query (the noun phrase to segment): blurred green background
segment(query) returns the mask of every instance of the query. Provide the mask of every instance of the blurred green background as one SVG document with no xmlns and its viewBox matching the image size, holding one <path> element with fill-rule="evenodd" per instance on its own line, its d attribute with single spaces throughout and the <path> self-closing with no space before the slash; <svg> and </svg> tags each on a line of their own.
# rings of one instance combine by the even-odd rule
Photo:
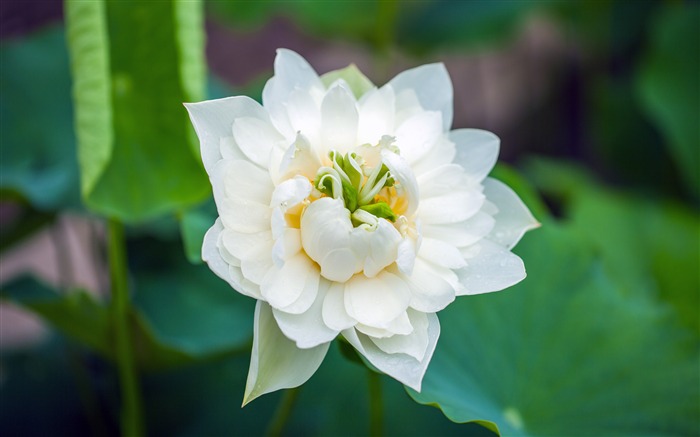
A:
<svg viewBox="0 0 700 437">
<path fill-rule="evenodd" d="M 113 359 L 113 325 L 107 307 L 109 292 L 103 216 L 128 222 L 127 243 L 134 307 L 128 313 L 141 379 L 147 430 L 150 435 L 261 435 L 272 428 L 282 394 L 274 392 L 240 409 L 249 359 L 254 302 L 235 293 L 197 260 L 202 236 L 216 214 L 182 102 L 242 94 L 259 99 L 278 46 L 298 51 L 321 73 L 355 63 L 377 85 L 404 69 L 429 62 L 445 62 L 455 87 L 455 126 L 492 130 L 501 138 L 501 163 L 492 174 L 514 188 L 544 226 L 528 234 L 514 250 L 524 259 L 529 278 L 511 289 L 490 295 L 461 298 L 440 314 L 442 334 L 420 395 L 382 376 L 385 435 L 621 435 L 700 435 L 700 3 L 693 1 L 346 1 L 74 2 L 66 8 L 60 1 L 10 1 L 0 5 L 0 241 L 2 300 L 0 308 L 0 429 L 4 435 L 119 435 L 119 387 Z M 283 433 L 287 435 L 361 435 L 369 433 L 367 369 L 345 358 L 341 348 L 333 346 L 321 369 L 301 389 Z"/>
</svg>

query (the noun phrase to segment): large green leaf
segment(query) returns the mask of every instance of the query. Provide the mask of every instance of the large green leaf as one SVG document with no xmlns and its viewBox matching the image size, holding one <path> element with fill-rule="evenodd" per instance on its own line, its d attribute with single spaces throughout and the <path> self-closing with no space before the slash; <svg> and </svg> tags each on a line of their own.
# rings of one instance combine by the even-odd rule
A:
<svg viewBox="0 0 700 437">
<path fill-rule="evenodd" d="M 442 330 L 439 344 L 424 380 L 421 393 L 409 392 L 420 403 L 437 404 L 449 418 L 458 422 L 481 421 L 505 435 L 664 435 L 697 434 L 700 430 L 700 381 L 697 345 L 688 332 L 678 327 L 668 309 L 643 296 L 625 295 L 605 275 L 598 259 L 584 238 L 569 229 L 561 229 L 553 223 L 545 223 L 542 229 L 527 235 L 516 251 L 524 258 L 528 271 L 528 278 L 508 291 L 459 299 L 440 314 Z"/>
<path fill-rule="evenodd" d="M 134 304 L 144 316 L 159 340 L 194 357 L 204 357 L 233 352 L 248 351 L 252 338 L 254 309 L 255 301 L 240 294 L 234 290 L 225 282 L 214 275 L 206 265 L 193 266 L 183 261 L 174 266 L 167 272 L 141 272 L 136 277 L 136 292 L 134 296 Z"/>
<path fill-rule="evenodd" d="M 56 27 L 41 32 L 30 37 L 2 42 L 0 49 L 0 127 L 0 189 L 18 192 L 36 208 L 44 210 L 78 205 L 80 197 L 73 125 L 69 66 L 63 29 Z"/>
<path fill-rule="evenodd" d="M 697 267 L 700 263 L 700 251 L 697 244 L 700 239 L 700 217 L 697 212 L 680 204 L 614 191 L 599 184 L 594 177 L 581 168 L 571 164 L 543 159 L 530 160 L 527 167 L 531 178 L 542 191 L 559 199 L 565 215 L 600 255 L 605 272 L 617 283 L 620 291 L 627 294 L 656 296 L 672 304 L 675 308 L 682 323 L 691 328 L 700 336 L 700 278 L 697 274 Z"/>
<path fill-rule="evenodd" d="M 130 313 L 131 333 L 139 366 L 145 370 L 155 370 L 175 367 L 196 361 L 243 351 L 249 345 L 252 332 L 253 302 L 230 289 L 226 284 L 216 278 L 203 265 L 199 268 L 183 263 L 176 273 L 169 276 L 142 275 L 138 277 L 135 306 Z M 114 359 L 113 326 L 108 307 L 100 303 L 84 291 L 74 290 L 64 294 L 58 294 L 45 285 L 28 277 L 3 286 L 0 298 L 14 303 L 36 313 L 58 330 L 109 359 Z"/>
<path fill-rule="evenodd" d="M 161 1 L 157 2 L 81 1 L 66 2 L 68 42 L 71 55 L 83 197 L 89 207 L 101 213 L 127 221 L 138 221 L 194 203 L 206 197 L 210 189 L 197 152 L 197 142 L 182 103 L 201 100 L 204 94 L 203 24 L 200 2 Z"/>
<path fill-rule="evenodd" d="M 700 58 L 697 54 L 700 50 L 700 4 L 688 4 L 686 5 L 668 5 L 657 17 L 651 32 L 651 45 L 648 53 L 642 63 L 638 81 L 638 92 L 648 112 L 652 115 L 667 138 L 677 165 L 685 179 L 691 193 L 700 196 L 700 127 L 697 120 L 700 114 Z"/>
</svg>

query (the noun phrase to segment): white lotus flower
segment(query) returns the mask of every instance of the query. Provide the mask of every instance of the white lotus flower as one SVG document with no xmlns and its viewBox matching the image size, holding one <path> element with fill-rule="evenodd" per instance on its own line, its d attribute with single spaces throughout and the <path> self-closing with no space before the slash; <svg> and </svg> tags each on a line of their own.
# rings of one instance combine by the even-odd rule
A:
<svg viewBox="0 0 700 437">
<path fill-rule="evenodd" d="M 275 62 L 275 74 L 264 87 L 262 106 L 248 97 L 240 96 L 186 105 L 200 140 L 204 166 L 209 175 L 220 217 L 205 236 L 202 254 L 212 270 L 242 294 L 257 299 L 253 348 L 244 404 L 267 392 L 301 385 L 318 369 L 332 340 L 340 334 L 375 367 L 417 391 L 439 338 L 440 327 L 437 314 L 458 296 L 498 291 L 525 278 L 524 262 L 509 251 L 527 230 L 539 225 L 515 193 L 500 182 L 486 177 L 496 162 L 500 140 L 490 132 L 472 129 L 449 130 L 452 120 L 452 84 L 443 64 L 424 65 L 401 73 L 381 88 L 376 88 L 353 67 L 320 78 L 304 59 L 290 50 L 279 50 Z"/>
</svg>

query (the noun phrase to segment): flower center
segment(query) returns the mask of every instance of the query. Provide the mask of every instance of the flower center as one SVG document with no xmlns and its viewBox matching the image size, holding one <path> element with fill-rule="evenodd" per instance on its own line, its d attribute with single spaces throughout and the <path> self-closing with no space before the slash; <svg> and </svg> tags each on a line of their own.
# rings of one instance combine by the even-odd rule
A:
<svg viewBox="0 0 700 437">
<path fill-rule="evenodd" d="M 377 227 L 377 218 L 384 218 L 392 222 L 396 222 L 397 216 L 392 208 L 392 204 L 400 206 L 399 197 L 395 185 L 395 181 L 386 165 L 380 161 L 377 165 L 370 167 L 361 156 L 353 151 L 343 155 L 334 150 L 328 154 L 332 165 L 320 167 L 313 184 L 320 192 L 326 196 L 342 200 L 345 206 L 351 213 L 351 220 L 354 227 L 367 227 L 373 229 Z"/>
</svg>

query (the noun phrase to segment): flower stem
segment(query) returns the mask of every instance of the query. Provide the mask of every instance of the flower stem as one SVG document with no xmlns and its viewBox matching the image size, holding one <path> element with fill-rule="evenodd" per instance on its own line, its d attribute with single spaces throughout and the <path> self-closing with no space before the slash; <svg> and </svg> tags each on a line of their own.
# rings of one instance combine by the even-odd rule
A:
<svg viewBox="0 0 700 437">
<path fill-rule="evenodd" d="M 115 329 L 115 338 L 116 356 L 122 400 L 121 423 L 123 436 L 136 437 L 144 435 L 140 390 L 129 327 L 129 310 L 130 302 L 128 286 L 125 242 L 123 224 L 111 218 L 108 222 L 108 247 L 112 297 L 111 308 L 112 321 Z"/>
<path fill-rule="evenodd" d="M 274 414 L 273 418 L 268 427 L 266 434 L 269 437 L 280 437 L 290 417 L 299 393 L 299 387 L 285 390 Z"/>
<path fill-rule="evenodd" d="M 368 369 L 369 400 L 370 412 L 370 430 L 369 435 L 373 437 L 378 437 L 383 435 L 383 401 L 381 376 L 377 373 Z"/>
</svg>

